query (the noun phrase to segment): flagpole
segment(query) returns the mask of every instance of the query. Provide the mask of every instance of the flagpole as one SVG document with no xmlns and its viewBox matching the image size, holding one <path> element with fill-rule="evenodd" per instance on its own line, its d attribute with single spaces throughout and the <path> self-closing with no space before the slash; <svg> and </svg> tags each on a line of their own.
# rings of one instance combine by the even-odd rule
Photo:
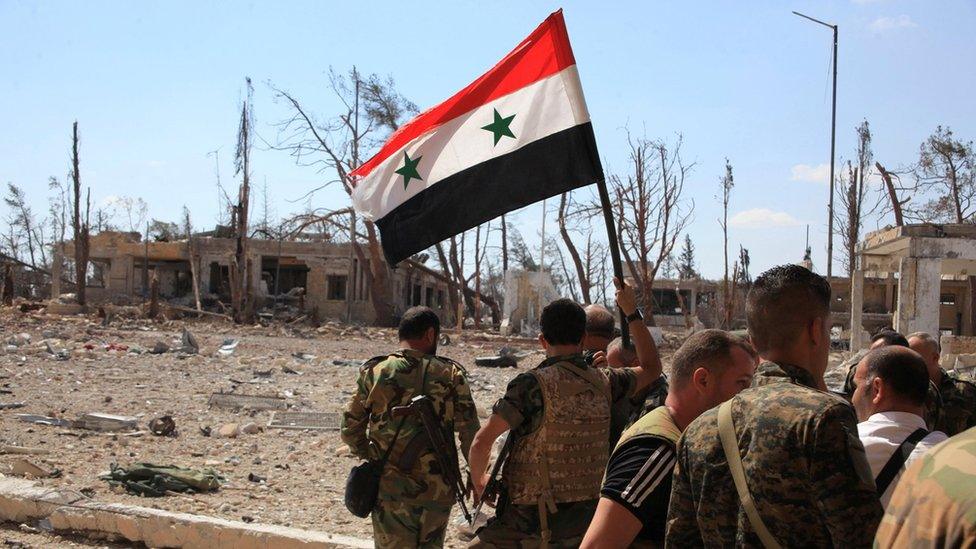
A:
<svg viewBox="0 0 976 549">
<path fill-rule="evenodd" d="M 606 226 L 607 230 L 614 276 L 619 280 L 621 284 L 624 284 L 624 279 L 618 240 L 612 213 L 612 208 L 605 180 L 601 179 L 597 184 Z M 621 335 L 622 341 L 625 347 L 630 346 L 629 328 L 624 311 L 620 308 L 619 312 L 621 320 Z"/>
</svg>

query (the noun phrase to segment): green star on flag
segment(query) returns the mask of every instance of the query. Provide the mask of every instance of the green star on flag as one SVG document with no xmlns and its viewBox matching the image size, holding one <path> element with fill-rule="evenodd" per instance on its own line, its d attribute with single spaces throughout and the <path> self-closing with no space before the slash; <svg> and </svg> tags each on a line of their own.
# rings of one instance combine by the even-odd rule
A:
<svg viewBox="0 0 976 549">
<path fill-rule="evenodd" d="M 496 145 L 504 135 L 512 138 L 517 138 L 510 129 L 510 125 L 516 115 L 514 114 L 507 117 L 502 117 L 496 109 L 493 109 L 494 115 L 494 119 L 492 123 L 482 127 L 481 129 L 489 131 L 493 133 L 494 141 L 494 145 Z"/>
<path fill-rule="evenodd" d="M 404 176 L 404 189 L 406 189 L 411 179 L 415 178 L 423 182 L 423 178 L 419 174 L 417 170 L 417 166 L 422 157 L 421 155 L 412 160 L 406 152 L 404 153 L 404 166 L 396 170 L 395 173 Z"/>
</svg>

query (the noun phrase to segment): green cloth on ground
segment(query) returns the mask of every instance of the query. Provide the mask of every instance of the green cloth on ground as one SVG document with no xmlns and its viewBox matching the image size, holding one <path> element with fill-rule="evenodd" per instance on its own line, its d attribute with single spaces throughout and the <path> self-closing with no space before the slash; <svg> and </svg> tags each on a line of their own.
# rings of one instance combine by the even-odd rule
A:
<svg viewBox="0 0 976 549">
<path fill-rule="evenodd" d="M 216 491 L 224 479 L 215 471 L 211 469 L 194 469 L 179 467 L 171 465 L 158 465 L 150 463 L 137 463 L 127 467 L 122 467 L 116 464 L 111 464 L 109 473 L 99 478 L 107 481 L 114 486 L 122 486 L 128 493 L 149 497 L 161 497 L 167 495 L 167 492 L 184 492 L 199 493 Z"/>
</svg>

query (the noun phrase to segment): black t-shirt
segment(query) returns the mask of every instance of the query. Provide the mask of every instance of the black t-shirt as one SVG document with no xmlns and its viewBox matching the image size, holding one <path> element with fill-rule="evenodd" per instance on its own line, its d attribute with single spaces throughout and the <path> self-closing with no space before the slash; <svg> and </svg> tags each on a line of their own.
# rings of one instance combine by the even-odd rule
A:
<svg viewBox="0 0 976 549">
<path fill-rule="evenodd" d="M 613 453 L 608 464 L 606 476 L 601 491 L 601 496 L 608 498 L 623 506 L 642 522 L 643 527 L 637 537 L 660 542 L 663 547 L 670 496 L 673 470 L 676 463 L 676 455 L 674 446 L 663 440 L 655 437 L 641 437 L 628 442 Z"/>
</svg>

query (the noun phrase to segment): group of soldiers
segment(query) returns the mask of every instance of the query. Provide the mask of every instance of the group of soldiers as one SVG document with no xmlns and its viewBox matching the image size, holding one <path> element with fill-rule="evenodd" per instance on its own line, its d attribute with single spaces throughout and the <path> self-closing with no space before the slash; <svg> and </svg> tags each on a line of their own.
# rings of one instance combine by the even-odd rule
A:
<svg viewBox="0 0 976 549">
<path fill-rule="evenodd" d="M 359 458 L 383 464 L 372 519 L 376 547 L 442 547 L 452 507 L 458 501 L 468 519 L 466 497 L 477 507 L 469 547 L 757 547 L 976 546 L 976 387 L 940 369 L 938 341 L 930 335 L 885 333 L 852 362 L 844 391 L 830 392 L 824 381 L 830 350 L 830 286 L 824 278 L 798 265 L 771 268 L 756 279 L 747 297 L 747 335 L 707 329 L 689 336 L 673 356 L 669 376 L 663 376 L 661 359 L 630 286 L 615 279 L 617 304 L 625 317 L 633 344 L 614 336 L 614 317 L 605 307 L 558 299 L 542 309 L 539 341 L 547 357 L 538 366 L 515 376 L 482 425 L 462 365 L 436 354 L 441 322 L 433 311 L 419 306 L 407 311 L 399 324 L 399 351 L 365 362 L 343 420 L 342 439 Z M 425 416 L 396 413 L 420 398 L 431 405 L 434 413 Z M 458 444 L 470 472 L 467 487 L 457 481 Z M 484 504 L 494 507 L 494 516 L 483 525 L 477 519 Z M 499 438 L 506 439 L 493 465 L 490 458 Z M 892 429 L 913 429 L 910 436 L 891 436 Z"/>
</svg>

